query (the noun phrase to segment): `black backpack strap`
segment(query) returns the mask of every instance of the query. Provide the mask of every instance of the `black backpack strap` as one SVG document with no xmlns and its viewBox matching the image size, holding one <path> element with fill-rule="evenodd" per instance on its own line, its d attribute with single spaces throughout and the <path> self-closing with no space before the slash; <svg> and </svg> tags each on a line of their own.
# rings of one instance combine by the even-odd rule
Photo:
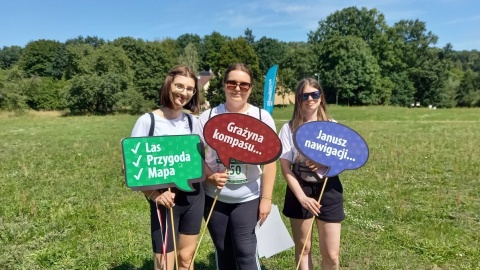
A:
<svg viewBox="0 0 480 270">
<path fill-rule="evenodd" d="M 262 120 L 261 109 L 259 106 L 259 120 L 261 121 Z"/>
<path fill-rule="evenodd" d="M 211 113 L 212 115 L 213 108 L 210 109 L 208 120 L 209 119 L 211 118 Z"/>
<path fill-rule="evenodd" d="M 149 114 L 151 119 L 151 123 L 149 132 L 148 136 L 153 136 L 154 132 L 155 125 L 155 121 L 153 112 L 150 112 Z"/>
<path fill-rule="evenodd" d="M 190 114 L 186 114 L 189 126 L 190 131 L 192 134 L 193 128 L 192 120 L 191 118 L 192 116 Z"/>
</svg>

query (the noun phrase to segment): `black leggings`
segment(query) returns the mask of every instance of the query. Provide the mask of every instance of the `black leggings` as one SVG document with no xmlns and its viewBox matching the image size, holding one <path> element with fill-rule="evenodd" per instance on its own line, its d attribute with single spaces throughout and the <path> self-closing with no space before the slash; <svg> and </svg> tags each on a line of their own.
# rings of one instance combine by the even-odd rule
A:
<svg viewBox="0 0 480 270">
<path fill-rule="evenodd" d="M 217 268 L 220 270 L 233 270 L 237 269 L 244 270 L 248 270 L 261 269 L 257 251 L 257 241 L 255 233 L 255 228 L 258 218 L 259 198 L 248 202 L 231 204 L 217 201 L 214 207 L 208 226 L 209 232 L 212 238 L 216 251 Z M 213 198 L 205 195 L 205 207 L 204 218 L 207 218 L 213 203 Z"/>
</svg>

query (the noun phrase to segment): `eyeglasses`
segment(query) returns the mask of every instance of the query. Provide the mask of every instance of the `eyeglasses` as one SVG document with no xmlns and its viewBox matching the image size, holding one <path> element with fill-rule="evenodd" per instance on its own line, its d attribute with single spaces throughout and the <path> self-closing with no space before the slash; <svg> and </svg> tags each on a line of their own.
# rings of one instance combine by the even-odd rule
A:
<svg viewBox="0 0 480 270">
<path fill-rule="evenodd" d="M 303 101 L 306 101 L 310 98 L 308 97 L 312 97 L 313 100 L 317 100 L 319 99 L 321 94 L 320 91 L 314 91 L 316 92 L 307 93 L 303 93 L 302 96 Z"/>
<path fill-rule="evenodd" d="M 242 92 L 246 92 L 250 90 L 251 86 L 251 83 L 245 82 L 237 82 L 233 80 L 228 80 L 227 79 L 226 84 L 227 89 L 231 90 L 235 90 L 239 85 L 239 87 Z"/>
<path fill-rule="evenodd" d="M 182 93 L 185 89 L 187 93 L 192 95 L 196 93 L 196 89 L 193 87 L 188 87 L 180 83 L 171 83 L 175 86 L 174 91 L 178 93 Z"/>
</svg>

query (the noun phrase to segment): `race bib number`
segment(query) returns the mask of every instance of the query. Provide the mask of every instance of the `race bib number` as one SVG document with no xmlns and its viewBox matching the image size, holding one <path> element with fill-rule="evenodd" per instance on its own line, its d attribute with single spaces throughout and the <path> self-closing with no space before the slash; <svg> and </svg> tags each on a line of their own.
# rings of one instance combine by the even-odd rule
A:
<svg viewBox="0 0 480 270">
<path fill-rule="evenodd" d="M 228 179 L 227 183 L 230 184 L 243 184 L 247 182 L 247 164 L 243 164 L 242 162 L 236 160 L 232 160 L 230 164 L 230 168 L 228 168 Z M 216 160 L 218 171 L 224 171 L 226 167 L 221 163 L 220 159 Z"/>
</svg>

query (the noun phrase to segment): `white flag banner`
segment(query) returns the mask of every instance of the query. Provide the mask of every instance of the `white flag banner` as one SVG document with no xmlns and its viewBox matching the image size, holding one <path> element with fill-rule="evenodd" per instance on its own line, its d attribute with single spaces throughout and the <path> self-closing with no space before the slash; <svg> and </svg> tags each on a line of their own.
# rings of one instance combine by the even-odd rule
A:
<svg viewBox="0 0 480 270">
<path fill-rule="evenodd" d="M 294 246 L 294 243 L 286 227 L 281 218 L 279 211 L 278 206 L 272 204 L 271 212 L 265 221 L 260 227 L 260 222 L 258 222 L 255 231 L 257 239 L 258 252 L 260 257 L 268 258 L 274 255 L 290 248 Z"/>
</svg>

